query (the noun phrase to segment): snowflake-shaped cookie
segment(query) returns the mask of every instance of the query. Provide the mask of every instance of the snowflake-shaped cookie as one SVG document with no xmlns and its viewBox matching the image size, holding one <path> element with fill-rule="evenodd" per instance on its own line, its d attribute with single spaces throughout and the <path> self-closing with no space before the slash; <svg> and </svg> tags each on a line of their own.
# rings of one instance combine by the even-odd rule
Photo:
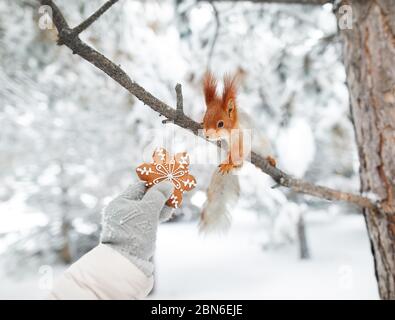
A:
<svg viewBox="0 0 395 320">
<path fill-rule="evenodd" d="M 189 174 L 189 169 L 188 169 L 190 162 L 189 156 L 186 152 L 178 153 L 173 157 L 171 158 L 168 152 L 163 148 L 159 148 L 154 151 L 152 163 L 144 163 L 137 167 L 136 172 L 138 176 L 141 180 L 146 181 L 146 186 L 150 187 L 164 180 L 168 180 L 172 182 L 174 186 L 174 191 L 173 193 L 166 203 L 169 206 L 176 208 L 181 206 L 183 192 L 192 190 L 196 185 L 196 181 L 194 177 Z"/>
</svg>

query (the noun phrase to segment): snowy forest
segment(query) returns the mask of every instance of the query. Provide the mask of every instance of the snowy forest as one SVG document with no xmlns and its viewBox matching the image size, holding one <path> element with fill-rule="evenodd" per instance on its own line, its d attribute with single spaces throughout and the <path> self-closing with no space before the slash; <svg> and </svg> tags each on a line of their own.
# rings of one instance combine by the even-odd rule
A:
<svg viewBox="0 0 395 320">
<path fill-rule="evenodd" d="M 190 169 L 197 181 L 197 188 L 185 194 L 182 206 L 176 210 L 172 219 L 159 227 L 155 260 L 155 286 L 149 298 L 156 299 L 395 299 L 395 146 L 395 4 L 390 0 L 365 1 L 285 0 L 280 1 L 202 0 L 89 0 L 1 0 L 0 8 L 0 299 L 39 299 L 45 297 L 53 281 L 70 265 L 98 244 L 102 209 L 116 196 L 137 179 L 135 168 L 148 158 L 156 146 L 165 146 L 172 152 L 188 151 L 192 156 Z M 192 160 L 194 155 L 218 152 L 217 147 L 194 134 L 206 111 L 201 81 L 207 69 L 220 77 L 226 73 L 238 73 L 240 80 L 238 105 L 254 119 L 255 126 L 271 143 L 277 162 L 277 169 L 270 169 L 266 162 L 256 158 L 245 163 L 239 174 L 241 195 L 232 212 L 232 228 L 225 234 L 199 234 L 198 224 L 211 175 L 219 163 Z M 156 99 L 144 100 L 121 76 L 118 68 Z M 95 61 L 89 50 L 80 50 L 84 44 L 105 56 L 113 65 Z M 182 86 L 183 114 L 176 118 L 177 84 Z M 158 100 L 175 109 L 163 112 Z"/>
</svg>

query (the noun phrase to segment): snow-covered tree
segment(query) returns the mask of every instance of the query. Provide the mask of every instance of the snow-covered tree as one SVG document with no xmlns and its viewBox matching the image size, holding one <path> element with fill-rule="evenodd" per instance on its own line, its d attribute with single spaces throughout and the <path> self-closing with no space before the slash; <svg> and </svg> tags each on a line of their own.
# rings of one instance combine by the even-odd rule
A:
<svg viewBox="0 0 395 320">
<path fill-rule="evenodd" d="M 349 114 L 345 75 L 336 41 L 336 21 L 329 7 L 308 9 L 297 6 L 260 5 L 244 3 L 236 6 L 232 4 L 169 0 L 157 2 L 124 1 L 112 8 L 111 13 L 104 15 L 81 35 L 83 40 L 112 59 L 148 90 L 164 101 L 175 102 L 174 84 L 182 82 L 186 114 L 199 121 L 204 110 L 200 79 L 208 66 L 218 75 L 228 72 L 237 72 L 241 75 L 240 106 L 255 117 L 256 127 L 264 132 L 272 142 L 279 160 L 279 166 L 294 175 L 335 187 L 340 185 L 349 190 L 356 188 L 356 154 Z M 25 204 L 43 213 L 47 221 L 27 234 L 21 234 L 14 246 L 16 252 L 37 256 L 40 261 L 47 256 L 69 262 L 90 248 L 97 240 L 101 209 L 108 199 L 134 179 L 133 169 L 142 161 L 141 155 L 163 137 L 171 138 L 175 130 L 179 139 L 174 148 L 196 148 L 190 134 L 170 124 L 163 125 L 159 116 L 119 87 L 115 82 L 64 48 L 55 45 L 56 29 L 44 30 L 39 28 L 40 15 L 36 1 L 6 0 L 0 4 L 0 54 L 1 100 L 0 111 L 2 164 L 0 197 L 7 201 L 23 193 Z M 296 240 L 304 215 L 312 211 L 294 193 L 270 188 L 276 183 L 248 164 L 242 171 L 242 208 L 256 212 L 269 222 L 265 231 L 270 246 Z M 101 5 L 101 1 L 78 1 L 59 4 L 72 25 L 77 25 Z M 204 192 L 214 165 L 196 164 L 191 168 L 199 171 L 199 189 Z M 187 198 L 181 212 L 196 217 L 196 202 Z M 290 204 L 287 198 L 295 198 L 297 202 Z M 322 205 L 309 199 L 316 206 Z"/>
</svg>

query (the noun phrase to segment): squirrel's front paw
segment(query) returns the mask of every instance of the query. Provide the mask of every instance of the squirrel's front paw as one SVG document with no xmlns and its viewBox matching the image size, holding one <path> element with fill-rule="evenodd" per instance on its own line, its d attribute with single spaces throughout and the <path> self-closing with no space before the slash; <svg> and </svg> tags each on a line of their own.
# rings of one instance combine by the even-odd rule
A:
<svg viewBox="0 0 395 320">
<path fill-rule="evenodd" d="M 223 163 L 219 165 L 219 172 L 222 174 L 226 174 L 228 173 L 235 168 L 235 165 L 231 163 Z"/>
<path fill-rule="evenodd" d="M 273 157 L 269 156 L 267 157 L 266 158 L 266 159 L 269 163 L 271 166 L 276 167 L 276 163 L 277 164 L 275 159 Z"/>
</svg>

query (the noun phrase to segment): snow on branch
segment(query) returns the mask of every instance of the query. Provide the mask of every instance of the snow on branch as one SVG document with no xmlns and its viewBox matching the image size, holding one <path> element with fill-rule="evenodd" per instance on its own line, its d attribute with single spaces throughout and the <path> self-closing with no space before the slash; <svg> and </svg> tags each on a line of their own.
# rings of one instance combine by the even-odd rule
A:
<svg viewBox="0 0 395 320">
<path fill-rule="evenodd" d="M 166 118 L 165 122 L 171 121 L 178 126 L 191 131 L 198 136 L 198 131 L 202 128 L 201 124 L 188 117 L 183 110 L 183 98 L 180 84 L 176 85 L 177 103 L 177 109 L 173 108 L 150 93 L 137 83 L 130 78 L 122 68 L 88 45 L 79 38 L 78 34 L 89 26 L 118 0 L 113 0 L 107 1 L 100 9 L 74 29 L 69 27 L 62 13 L 52 0 L 37 0 L 43 5 L 49 5 L 53 11 L 53 21 L 58 31 L 58 44 L 66 46 L 71 49 L 73 53 L 78 55 L 100 69 L 146 105 Z M 380 205 L 366 197 L 355 194 L 344 192 L 310 183 L 306 181 L 292 177 L 279 169 L 270 165 L 267 160 L 260 156 L 256 152 L 252 152 L 250 162 L 273 178 L 279 186 L 287 187 L 296 192 L 332 201 L 342 201 L 354 204 L 359 207 L 371 209 L 379 211 Z M 291 0 L 283 0 L 283 2 L 291 2 Z M 299 0 L 307 4 L 308 1 Z"/>
</svg>

